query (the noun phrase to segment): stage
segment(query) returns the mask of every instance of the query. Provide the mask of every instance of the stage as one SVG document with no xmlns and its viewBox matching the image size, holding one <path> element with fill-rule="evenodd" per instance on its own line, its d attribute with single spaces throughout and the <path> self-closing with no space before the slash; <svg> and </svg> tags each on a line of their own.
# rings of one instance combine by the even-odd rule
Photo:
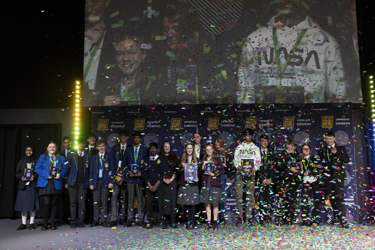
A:
<svg viewBox="0 0 375 250">
<path fill-rule="evenodd" d="M 169 229 L 163 230 L 157 227 L 148 230 L 135 226 L 128 228 L 121 226 L 113 228 L 105 228 L 100 226 L 95 228 L 86 227 L 73 229 L 68 225 L 60 226 L 56 231 L 41 231 L 41 225 L 34 232 L 27 229 L 20 231 L 16 230 L 20 223 L 20 219 L 15 220 L 4 219 L 0 221 L 0 249 L 20 250 L 25 249 L 185 249 L 292 249 L 374 249 L 375 243 L 375 226 L 357 225 L 352 224 L 350 229 L 344 229 L 340 226 L 332 226 L 325 224 L 318 227 L 284 226 L 279 227 L 271 225 L 265 227 L 259 226 L 250 227 L 246 226 L 238 228 L 233 224 L 226 226 L 221 226 L 218 231 L 209 231 L 201 227 L 195 230 L 187 230 L 181 225 L 176 229 Z M 36 223 L 42 223 L 38 219 Z"/>
</svg>

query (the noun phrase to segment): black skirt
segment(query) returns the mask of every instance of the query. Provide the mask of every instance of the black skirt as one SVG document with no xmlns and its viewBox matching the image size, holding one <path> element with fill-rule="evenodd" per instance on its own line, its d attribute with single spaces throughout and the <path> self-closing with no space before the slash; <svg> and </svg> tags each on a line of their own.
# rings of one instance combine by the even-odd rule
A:
<svg viewBox="0 0 375 250">
<path fill-rule="evenodd" d="M 177 203 L 183 205 L 195 205 L 200 204 L 199 199 L 199 190 L 198 186 L 191 186 L 188 184 L 185 186 L 180 186 L 178 194 Z"/>
<path fill-rule="evenodd" d="M 48 184 L 43 188 L 40 187 L 39 190 L 39 196 L 43 195 L 52 194 L 62 194 L 62 190 L 58 190 L 55 188 L 54 181 L 53 179 L 49 180 L 48 179 Z"/>
<path fill-rule="evenodd" d="M 39 198 L 35 180 L 28 185 L 23 188 L 18 190 L 17 196 L 14 209 L 16 211 L 30 211 L 39 210 Z"/>
<path fill-rule="evenodd" d="M 208 203 L 220 204 L 222 201 L 222 194 L 221 187 L 213 187 L 211 184 L 211 177 L 209 177 L 206 187 L 202 187 L 200 198 L 200 202 L 203 203 L 207 204 Z"/>
<path fill-rule="evenodd" d="M 162 184 L 164 195 L 164 200 L 163 204 L 164 208 L 164 214 L 167 215 L 177 214 L 177 182 L 175 179 L 172 183 L 168 184 L 168 185 L 163 182 Z"/>
</svg>

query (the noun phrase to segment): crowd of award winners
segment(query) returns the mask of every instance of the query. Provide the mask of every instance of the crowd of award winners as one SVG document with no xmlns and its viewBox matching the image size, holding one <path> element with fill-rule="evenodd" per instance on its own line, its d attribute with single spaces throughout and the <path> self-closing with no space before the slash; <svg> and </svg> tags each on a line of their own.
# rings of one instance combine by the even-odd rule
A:
<svg viewBox="0 0 375 250">
<path fill-rule="evenodd" d="M 41 230 L 56 230 L 58 225 L 69 223 L 72 228 L 88 226 L 114 227 L 120 224 L 127 228 L 137 225 L 147 229 L 159 226 L 164 229 L 170 227 L 175 228 L 184 226 L 187 230 L 202 227 L 209 229 L 216 229 L 229 222 L 229 207 L 226 203 L 230 188 L 234 188 L 236 198 L 235 221 L 237 226 L 266 225 L 270 223 L 278 225 L 289 225 L 299 223 L 304 226 L 318 226 L 321 222 L 321 204 L 331 203 L 333 214 L 329 222 L 347 228 L 344 200 L 345 163 L 349 163 L 349 157 L 344 146 L 337 145 L 334 132 L 326 132 L 323 146 L 314 153 L 308 143 L 302 145 L 300 154 L 296 149 L 297 145 L 292 141 L 287 141 L 282 152 L 271 149 L 268 135 L 261 135 L 257 146 L 254 142 L 252 129 L 243 130 L 243 141 L 238 144 L 233 155 L 228 151 L 223 140 L 219 138 L 215 139 L 213 144 L 203 143 L 201 134 L 196 132 L 191 141 L 185 145 L 182 155 L 177 156 L 170 142 L 166 141 L 159 145 L 153 141 L 147 146 L 142 144 L 142 134 L 136 130 L 132 135 L 132 145 L 128 144 L 129 132 L 124 129 L 119 132 L 119 143 L 111 148 L 111 152 L 106 152 L 106 141 L 98 140 L 94 134 L 78 138 L 78 150 L 71 150 L 71 138 L 63 137 L 64 150 L 58 152 L 56 143 L 50 142 L 45 153 L 38 158 L 34 156 L 32 147 L 28 146 L 25 150 L 26 157 L 19 161 L 16 171 L 16 176 L 19 180 L 15 210 L 21 212 L 22 223 L 17 229 L 22 230 L 27 228 L 27 217 L 30 212 L 29 230 L 35 229 L 35 212 L 39 209 L 44 220 Z M 299 218 L 297 212 L 301 206 L 301 213 Z"/>
</svg>

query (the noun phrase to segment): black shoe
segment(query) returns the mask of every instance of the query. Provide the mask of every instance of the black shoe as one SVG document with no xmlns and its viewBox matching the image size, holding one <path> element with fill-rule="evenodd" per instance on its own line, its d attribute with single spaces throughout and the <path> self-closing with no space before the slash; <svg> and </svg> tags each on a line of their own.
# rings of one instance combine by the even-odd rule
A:
<svg viewBox="0 0 375 250">
<path fill-rule="evenodd" d="M 93 221 L 91 225 L 89 226 L 91 227 L 95 227 L 99 226 L 99 223 L 97 221 Z"/>
<path fill-rule="evenodd" d="M 213 221 L 213 229 L 218 229 L 218 221 Z"/>
<path fill-rule="evenodd" d="M 109 227 L 109 223 L 107 221 L 103 221 L 105 222 L 102 222 L 102 226 L 105 227 Z"/>
<path fill-rule="evenodd" d="M 126 227 L 131 227 L 133 224 L 133 220 L 128 220 L 125 226 Z"/>
<path fill-rule="evenodd" d="M 243 220 L 244 219 L 240 218 L 238 219 L 237 220 L 236 224 L 237 228 L 238 226 L 242 226 L 243 224 Z"/>
<path fill-rule="evenodd" d="M 249 226 L 254 226 L 254 221 L 252 219 L 248 219 L 247 224 Z"/>
<path fill-rule="evenodd" d="M 124 219 L 120 219 L 119 224 L 121 225 L 125 225 L 125 220 Z"/>
<path fill-rule="evenodd" d="M 117 221 L 111 221 L 109 225 L 110 227 L 114 227 L 117 226 L 118 222 L 117 224 Z"/>
<path fill-rule="evenodd" d="M 168 224 L 167 221 L 165 221 L 160 224 L 160 225 L 162 229 L 167 229 L 168 228 Z"/>
<path fill-rule="evenodd" d="M 51 225 L 50 229 L 52 230 L 56 230 L 57 229 L 56 225 Z"/>
<path fill-rule="evenodd" d="M 341 226 L 344 228 L 349 229 L 349 227 L 348 223 L 341 223 Z"/>
<path fill-rule="evenodd" d="M 172 226 L 172 228 L 177 228 L 178 227 L 176 223 L 173 223 Z"/>
<path fill-rule="evenodd" d="M 37 228 L 35 224 L 33 223 L 31 224 L 29 224 L 29 230 L 35 230 Z"/>
<path fill-rule="evenodd" d="M 16 229 L 19 230 L 23 230 L 27 228 L 28 227 L 24 224 L 22 224 Z"/>
<path fill-rule="evenodd" d="M 41 229 L 43 231 L 44 231 L 48 230 L 48 226 L 43 225 Z"/>
<path fill-rule="evenodd" d="M 140 222 L 140 227 L 145 228 L 146 227 L 146 223 L 143 221 Z M 152 224 L 151 222 L 150 224 Z"/>
<path fill-rule="evenodd" d="M 206 229 L 209 230 L 213 228 L 213 226 L 211 222 L 209 221 L 207 224 Z"/>
<path fill-rule="evenodd" d="M 76 223 L 72 223 L 71 225 L 70 223 L 70 228 L 76 228 L 77 227 Z"/>
<path fill-rule="evenodd" d="M 79 228 L 84 228 L 84 223 L 83 222 L 79 222 L 78 225 Z"/>
<path fill-rule="evenodd" d="M 147 222 L 149 223 L 145 223 L 145 228 L 148 229 L 152 229 L 153 227 L 153 223 L 151 222 Z M 143 226 L 142 225 L 142 227 L 143 227 Z"/>
</svg>

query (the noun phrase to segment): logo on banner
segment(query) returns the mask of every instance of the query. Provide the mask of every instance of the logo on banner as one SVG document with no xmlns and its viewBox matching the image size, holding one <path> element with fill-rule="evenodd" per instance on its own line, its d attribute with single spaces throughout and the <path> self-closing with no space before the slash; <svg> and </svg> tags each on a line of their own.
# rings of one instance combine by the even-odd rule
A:
<svg viewBox="0 0 375 250">
<path fill-rule="evenodd" d="M 138 130 L 139 131 L 144 130 L 145 124 L 145 118 L 135 118 L 134 123 L 134 130 Z"/>
<path fill-rule="evenodd" d="M 210 130 L 217 130 L 218 128 L 219 122 L 219 118 L 209 118 L 208 121 L 207 129 Z"/>
<path fill-rule="evenodd" d="M 170 129 L 173 130 L 177 130 L 181 129 L 182 125 L 182 118 L 172 118 L 171 120 L 171 124 Z"/>
<path fill-rule="evenodd" d="M 104 131 L 108 130 L 109 120 L 110 119 L 99 119 L 98 121 L 98 125 L 97 130 L 100 131 Z"/>
<path fill-rule="evenodd" d="M 333 120 L 334 116 L 322 116 L 322 128 L 332 128 L 333 126 Z"/>
<path fill-rule="evenodd" d="M 256 128 L 257 122 L 257 118 L 255 117 L 246 117 L 245 125 L 245 129 L 247 128 L 254 129 Z"/>
<path fill-rule="evenodd" d="M 286 116 L 285 118 L 284 116 L 283 123 L 283 127 L 293 129 L 294 127 L 295 120 L 295 116 Z"/>
</svg>

